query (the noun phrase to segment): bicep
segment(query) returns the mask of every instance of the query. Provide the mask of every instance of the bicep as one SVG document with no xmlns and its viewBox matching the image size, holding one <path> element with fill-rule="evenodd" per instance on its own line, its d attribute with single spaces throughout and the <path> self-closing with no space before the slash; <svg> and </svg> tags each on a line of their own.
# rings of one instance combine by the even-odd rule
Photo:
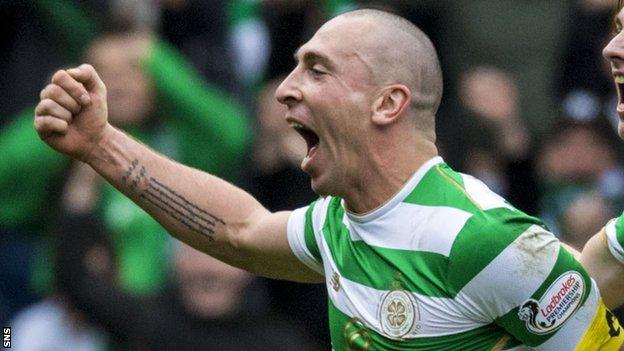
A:
<svg viewBox="0 0 624 351">
<path fill-rule="evenodd" d="M 583 249 L 580 259 L 581 263 L 588 272 L 595 280 L 600 290 L 603 300 L 608 308 L 616 308 L 624 304 L 624 296 L 621 291 L 624 291 L 624 265 L 615 258 L 609 250 L 607 245 L 605 232 L 604 230 L 594 236 L 588 241 Z"/>
<path fill-rule="evenodd" d="M 259 275 L 271 278 L 313 283 L 324 282 L 324 277 L 307 266 L 294 254 L 288 239 L 288 220 L 292 212 L 284 212 L 275 213 L 263 212 L 254 216 L 254 223 L 241 239 L 241 247 L 249 256 L 249 265 L 248 270 Z"/>
</svg>

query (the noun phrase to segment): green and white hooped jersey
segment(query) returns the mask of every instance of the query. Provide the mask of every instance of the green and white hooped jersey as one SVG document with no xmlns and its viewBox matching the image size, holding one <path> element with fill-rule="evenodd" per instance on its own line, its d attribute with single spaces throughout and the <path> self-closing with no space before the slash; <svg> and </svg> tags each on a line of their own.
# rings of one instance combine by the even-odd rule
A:
<svg viewBox="0 0 624 351">
<path fill-rule="evenodd" d="M 624 263 L 624 213 L 617 218 L 610 221 L 605 227 L 608 247 L 612 255 L 621 262 Z"/>
<path fill-rule="evenodd" d="M 473 177 L 455 172 L 437 156 L 423 165 L 391 200 L 373 212 L 360 216 L 346 212 L 342 199 L 333 197 L 323 198 L 292 213 L 288 223 L 288 240 L 295 255 L 307 266 L 325 276 L 329 300 L 329 314 L 332 346 L 336 350 L 522 350 L 528 346 L 543 350 L 572 350 L 585 337 L 602 303 L 596 286 L 579 264 L 539 220 L 520 212 Z"/>
</svg>

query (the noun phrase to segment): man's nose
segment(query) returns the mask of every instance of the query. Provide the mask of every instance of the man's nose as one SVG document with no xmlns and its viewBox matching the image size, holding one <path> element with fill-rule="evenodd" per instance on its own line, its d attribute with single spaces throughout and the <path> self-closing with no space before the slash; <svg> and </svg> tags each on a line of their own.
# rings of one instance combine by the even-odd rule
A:
<svg viewBox="0 0 624 351">
<path fill-rule="evenodd" d="M 603 56 L 608 60 L 620 59 L 620 60 L 624 59 L 624 43 L 623 39 L 624 33 L 620 32 L 610 40 L 608 44 L 604 48 L 602 52 Z"/>
<path fill-rule="evenodd" d="M 298 87 L 297 78 L 296 67 L 281 83 L 276 90 L 275 95 L 276 99 L 281 103 L 288 106 L 297 101 L 300 101 L 302 96 L 301 92 Z"/>
</svg>

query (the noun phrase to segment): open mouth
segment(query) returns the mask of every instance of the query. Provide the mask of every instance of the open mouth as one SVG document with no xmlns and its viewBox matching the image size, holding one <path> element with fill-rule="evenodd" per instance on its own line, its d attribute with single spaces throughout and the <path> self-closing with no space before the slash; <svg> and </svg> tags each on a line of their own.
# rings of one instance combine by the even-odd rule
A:
<svg viewBox="0 0 624 351">
<path fill-rule="evenodd" d="M 620 111 L 624 111 L 624 99 L 623 95 L 624 91 L 624 76 L 622 75 L 615 75 L 614 78 L 617 93 L 618 97 L 618 103 L 617 110 Z"/>
<path fill-rule="evenodd" d="M 289 122 L 289 125 L 299 133 L 303 138 L 306 142 L 307 146 L 307 153 L 306 157 L 310 157 L 312 153 L 316 150 L 320 140 L 317 134 L 309 128 L 300 123 L 296 122 Z"/>
</svg>

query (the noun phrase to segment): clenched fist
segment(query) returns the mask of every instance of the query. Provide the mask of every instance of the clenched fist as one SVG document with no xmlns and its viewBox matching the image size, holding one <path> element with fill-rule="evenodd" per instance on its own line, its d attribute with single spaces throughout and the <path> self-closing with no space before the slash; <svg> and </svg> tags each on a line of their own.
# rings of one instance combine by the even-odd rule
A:
<svg viewBox="0 0 624 351">
<path fill-rule="evenodd" d="M 83 64 L 79 67 L 57 71 L 53 76 L 50 84 L 42 90 L 40 96 L 41 100 L 35 110 L 34 126 L 41 139 L 54 149 L 87 163 L 92 150 L 102 139 L 111 127 L 108 123 L 107 116 L 106 87 L 93 67 L 87 64 Z"/>
</svg>

